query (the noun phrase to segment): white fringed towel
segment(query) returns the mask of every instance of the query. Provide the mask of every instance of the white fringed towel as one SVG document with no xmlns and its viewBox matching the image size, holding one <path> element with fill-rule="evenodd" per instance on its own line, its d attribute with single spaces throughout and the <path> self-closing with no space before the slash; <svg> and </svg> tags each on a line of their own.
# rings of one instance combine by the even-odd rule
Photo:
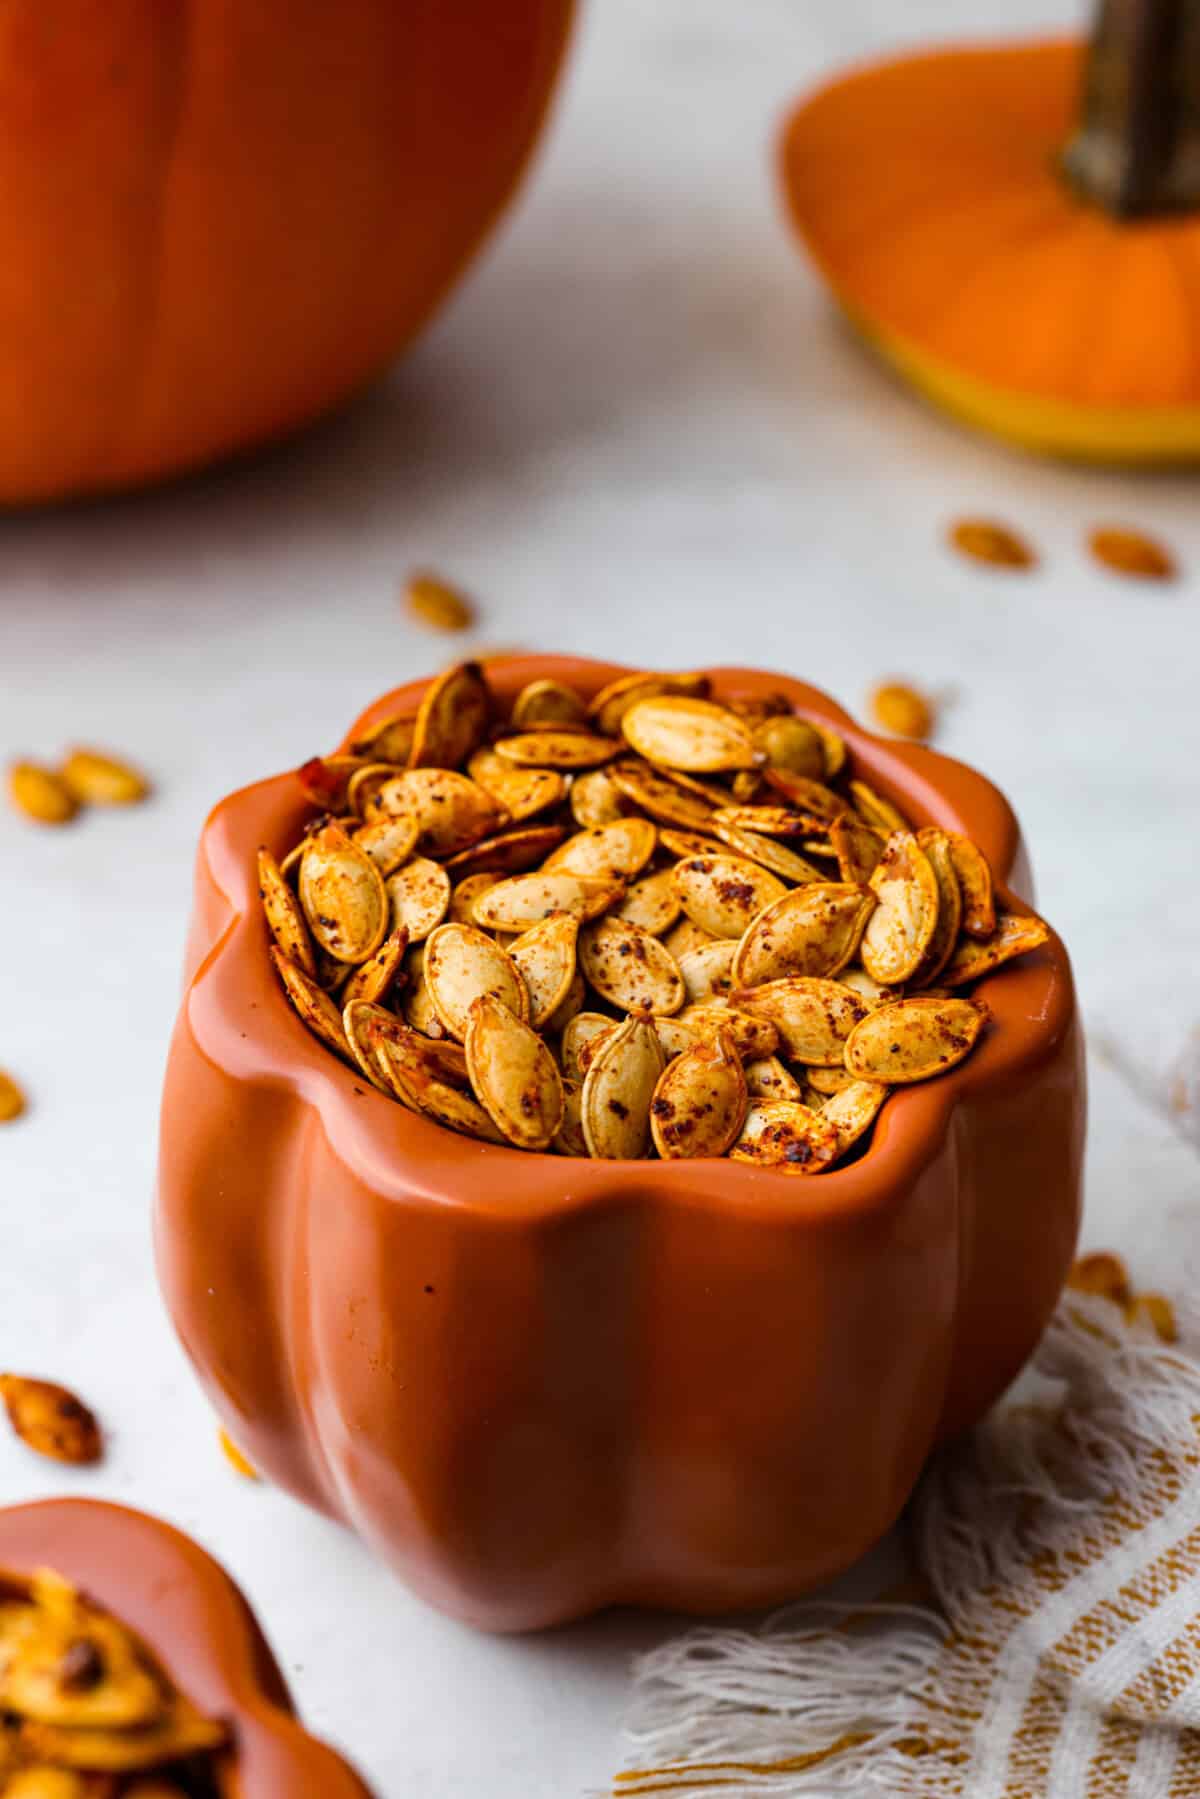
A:
<svg viewBox="0 0 1200 1799">
<path fill-rule="evenodd" d="M 911 1519 L 918 1567 L 932 1599 L 928 1606 L 791 1606 L 756 1632 L 697 1628 L 643 1658 L 636 1671 L 627 1763 L 611 1789 L 617 1799 L 824 1799 L 839 1795 L 916 1799 L 1197 1799 L 1200 1784 L 1200 1362 L 1184 1344 L 1160 1340 L 1174 1330 L 1170 1309 L 1158 1300 L 1139 1305 L 1068 1291 L 1035 1359 L 1033 1375 L 965 1441 L 935 1458 L 914 1500 Z"/>
</svg>

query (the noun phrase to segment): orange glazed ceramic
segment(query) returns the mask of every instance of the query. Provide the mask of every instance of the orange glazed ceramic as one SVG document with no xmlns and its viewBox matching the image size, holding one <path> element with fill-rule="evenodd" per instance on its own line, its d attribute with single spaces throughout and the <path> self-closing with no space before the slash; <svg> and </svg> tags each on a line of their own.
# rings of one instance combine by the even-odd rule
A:
<svg viewBox="0 0 1200 1799">
<path fill-rule="evenodd" d="M 234 1745 L 214 1758 L 220 1799 L 372 1799 L 366 1787 L 341 1758 L 300 1728 L 275 1660 L 246 1602 L 225 1572 L 191 1540 L 147 1514 L 105 1503 L 75 1499 L 47 1501 L 0 1510 L 0 1572 L 28 1575 L 40 1567 L 51 1567 L 141 1637 L 176 1686 L 206 1714 L 229 1724 Z"/>
<path fill-rule="evenodd" d="M 377 374 L 425 322 L 457 278 L 511 195 L 535 140 L 562 55 L 573 0 L 218 0 L 6 0 L 0 21 L 0 503 L 51 499 L 152 480 L 276 437 L 310 420 Z"/>
<path fill-rule="evenodd" d="M 398 1107 L 336 1061 L 299 1023 L 272 973 L 253 864 L 260 843 L 282 853 L 313 810 L 292 773 L 243 789 L 217 806 L 202 835 L 185 997 L 170 1052 L 163 1111 L 157 1238 L 161 1283 L 180 1333 L 225 1424 L 262 1472 L 360 1533 L 428 1602 L 490 1629 L 527 1630 L 620 1602 L 709 1613 L 786 1601 L 859 1558 L 896 1520 L 933 1445 L 977 1419 L 1022 1367 L 1048 1319 L 1071 1262 L 1078 1221 L 1084 1117 L 1082 1050 L 1068 955 L 1058 938 L 978 984 L 995 1024 L 970 1059 L 942 1078 L 892 1094 L 862 1159 L 813 1179 L 721 1161 L 621 1162 L 535 1156 L 457 1136 Z M 1003 796 L 978 774 L 925 748 L 868 735 L 820 691 L 771 673 L 714 669 L 714 697 L 786 692 L 800 713 L 843 734 L 859 772 L 914 819 L 969 833 L 988 854 L 1005 897 L 1030 900 L 1030 878 L 1015 819 Z M 552 675 L 590 694 L 625 670 L 607 664 L 533 655 L 488 663 L 488 680 L 506 701 L 529 679 Z M 417 704 L 417 683 L 382 698 L 354 727 Z"/>
</svg>

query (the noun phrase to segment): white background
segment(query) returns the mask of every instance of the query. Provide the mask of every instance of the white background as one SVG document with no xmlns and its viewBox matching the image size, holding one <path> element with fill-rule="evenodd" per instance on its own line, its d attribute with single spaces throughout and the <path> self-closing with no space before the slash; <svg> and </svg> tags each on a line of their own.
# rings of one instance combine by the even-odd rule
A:
<svg viewBox="0 0 1200 1799">
<path fill-rule="evenodd" d="M 67 1491 L 108 1496 L 160 1511 L 211 1546 L 253 1597 L 309 1721 L 351 1749 L 383 1798 L 575 1799 L 611 1773 L 629 1652 L 670 1628 L 663 1620 L 612 1617 L 534 1640 L 488 1640 L 426 1612 L 334 1527 L 232 1474 L 156 1299 L 148 1239 L 159 1080 L 173 1010 L 196 832 L 219 794 L 328 746 L 373 693 L 444 661 L 451 646 L 407 623 L 396 605 L 397 580 L 414 561 L 439 566 L 480 595 L 479 643 L 572 649 L 668 666 L 738 659 L 803 674 L 856 707 L 873 679 L 896 670 L 953 695 L 938 743 L 994 775 L 1018 804 L 1036 860 L 1041 904 L 1073 948 L 1089 1025 L 1162 1064 L 1200 1013 L 1200 910 L 1196 907 L 1200 525 L 1193 479 L 1076 473 L 1020 461 L 925 414 L 842 333 L 783 226 L 768 152 L 786 100 L 821 72 L 866 50 L 977 26 L 1008 30 L 1073 19 L 1063 4 L 765 0 L 592 0 L 547 149 L 509 227 L 425 340 L 386 386 L 285 454 L 146 499 L 0 523 L 0 752 L 53 754 L 70 739 L 110 744 L 146 764 L 159 786 L 153 805 L 46 833 L 0 817 L 0 1057 L 29 1087 L 31 1114 L 0 1137 L 0 1362 L 75 1383 L 109 1426 L 103 1469 L 72 1478 L 0 1436 L 0 1500 Z M 1089 1240 L 1125 1247 L 1145 1280 L 1174 1281 L 1195 1221 L 1196 1160 L 1114 1072 L 1094 1065 Z M 1112 517 L 1158 532 L 1181 555 L 1187 577 L 1170 589 L 1122 581 L 1090 565 L 1080 545 L 1087 526 Z M 988 574 L 945 551 L 946 521 L 972 511 L 1008 517 L 1036 540 L 1044 561 L 1031 578 Z"/>
</svg>

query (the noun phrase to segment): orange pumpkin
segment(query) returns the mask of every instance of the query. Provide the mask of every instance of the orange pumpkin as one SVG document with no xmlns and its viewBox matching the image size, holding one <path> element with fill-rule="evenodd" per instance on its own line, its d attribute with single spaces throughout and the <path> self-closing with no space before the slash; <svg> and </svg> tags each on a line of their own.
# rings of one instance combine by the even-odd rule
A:
<svg viewBox="0 0 1200 1799">
<path fill-rule="evenodd" d="M 1090 49 L 1069 41 L 940 50 L 876 64 L 838 79 L 801 105 L 787 125 L 782 148 L 783 178 L 793 220 L 841 304 L 870 345 L 926 396 L 967 421 L 1034 450 L 1099 461 L 1173 461 L 1200 456 L 1200 133 L 1191 121 L 1200 97 L 1200 4 L 1192 0 L 1104 0 Z"/>
<path fill-rule="evenodd" d="M 573 0 L 438 0 L 343 0 L 335 9 L 316 0 L 199 0 L 187 7 L 150 0 L 11 0 L 0 15 L 0 191 L 4 194 L 0 283 L 0 502 L 42 500 L 158 478 L 293 430 L 378 373 L 430 316 L 509 197 L 535 138 L 564 46 Z"/>
<path fill-rule="evenodd" d="M 784 1602 L 849 1565 L 894 1522 L 932 1446 L 975 1420 L 1012 1379 L 1042 1332 L 1071 1263 L 1079 1212 L 1084 1079 L 1069 957 L 1058 938 L 976 989 L 993 1022 L 976 1055 L 939 1079 L 895 1093 L 867 1154 L 814 1180 L 721 1160 L 583 1161 L 482 1144 L 399 1108 L 338 1062 L 295 1018 L 267 958 L 255 864 L 259 844 L 283 851 L 315 809 L 291 772 L 230 795 L 213 813 L 201 838 L 186 994 L 173 1040 L 164 1094 L 156 1232 L 160 1281 L 180 1335 L 228 1429 L 263 1475 L 351 1525 L 430 1602 L 492 1629 L 530 1629 L 619 1602 L 710 1612 Z M 768 671 L 711 669 L 714 693 L 786 700 L 845 739 L 857 771 L 912 818 L 966 832 L 986 851 L 1007 897 L 1029 892 L 1029 873 L 1013 812 L 986 779 L 922 746 L 870 736 L 819 691 Z M 563 680 L 589 697 L 627 669 L 532 655 L 489 662 L 488 679 L 505 705 L 533 678 Z M 418 705 L 420 683 L 377 701 L 346 740 Z"/>
</svg>

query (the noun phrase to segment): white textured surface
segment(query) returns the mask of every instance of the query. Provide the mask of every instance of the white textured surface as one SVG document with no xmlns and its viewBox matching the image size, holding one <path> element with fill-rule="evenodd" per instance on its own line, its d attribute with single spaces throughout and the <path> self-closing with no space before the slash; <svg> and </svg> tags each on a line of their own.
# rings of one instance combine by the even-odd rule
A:
<svg viewBox="0 0 1200 1799">
<path fill-rule="evenodd" d="M 1200 571 L 1200 519 L 1190 478 L 1123 479 L 1026 465 L 925 415 L 860 355 L 833 321 L 778 217 L 766 142 L 788 96 L 819 72 L 870 48 L 964 29 L 964 6 L 909 0 L 902 26 L 881 2 L 598 0 L 587 19 L 548 153 L 509 230 L 426 341 L 387 386 L 290 453 L 147 500 L 0 524 L 0 750 L 51 754 L 69 738 L 111 743 L 147 764 L 161 789 L 152 807 L 41 835 L 0 817 L 0 1058 L 27 1082 L 35 1109 L 0 1140 L 0 1360 L 76 1382 L 111 1428 L 111 1454 L 101 1473 L 72 1479 L 0 1437 L 0 1500 L 68 1490 L 124 1499 L 166 1514 L 214 1549 L 253 1596 L 309 1720 L 353 1749 L 382 1798 L 569 1799 L 605 1782 L 629 1650 L 662 1634 L 662 1621 L 613 1617 L 533 1641 L 490 1641 L 429 1614 L 375 1570 L 350 1539 L 276 1495 L 238 1483 L 216 1454 L 211 1422 L 158 1308 L 147 1241 L 159 1077 L 173 1007 L 194 840 L 206 809 L 222 792 L 326 745 L 372 693 L 443 659 L 449 646 L 406 625 L 393 602 L 398 574 L 414 560 L 441 566 L 484 598 L 480 641 L 566 648 L 670 664 L 739 659 L 801 672 L 856 706 L 873 677 L 896 670 L 956 693 L 939 744 L 996 776 L 1018 805 L 1037 864 L 1041 903 L 1073 947 L 1087 1014 L 1164 1061 L 1200 1007 L 1200 913 L 1195 905 L 1199 634 L 1195 578 L 1165 590 L 1119 581 L 1088 565 L 1080 541 L 1089 522 L 1121 516 L 1160 534 Z M 1195 1221 L 1196 1161 L 1109 1072 L 1094 1069 L 1089 1236 L 1129 1250 L 1146 1280 L 1174 1279 Z M 1037 541 L 1045 561 L 1032 578 L 989 576 L 949 557 L 940 540 L 948 517 L 975 509 L 1010 517 Z M 1047 21 L 1034 0 L 993 1 L 973 21 L 1006 30 Z"/>
</svg>

